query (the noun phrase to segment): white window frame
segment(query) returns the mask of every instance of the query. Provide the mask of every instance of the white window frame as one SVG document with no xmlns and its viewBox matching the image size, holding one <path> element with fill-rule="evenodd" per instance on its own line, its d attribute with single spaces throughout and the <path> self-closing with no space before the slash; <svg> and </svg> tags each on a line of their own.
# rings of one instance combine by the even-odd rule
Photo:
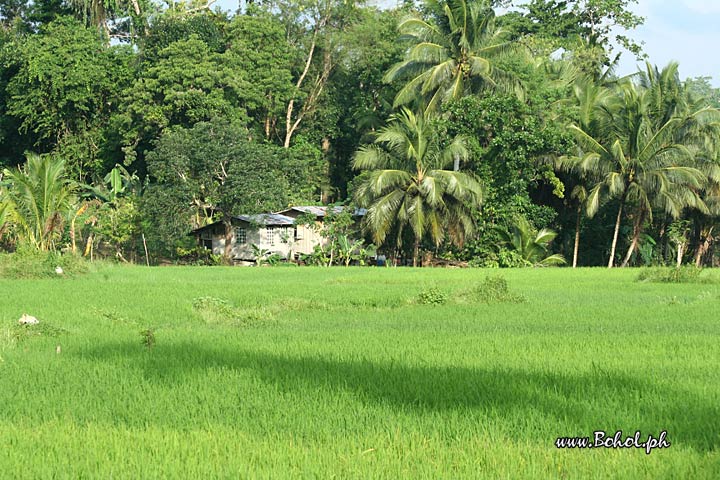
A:
<svg viewBox="0 0 720 480">
<path fill-rule="evenodd" d="M 265 239 L 267 244 L 273 246 L 275 245 L 275 228 L 273 227 L 268 227 L 270 226 L 266 227 L 266 237 Z"/>
<path fill-rule="evenodd" d="M 235 229 L 236 243 L 239 244 L 247 244 L 247 230 L 243 227 L 238 227 Z"/>
</svg>

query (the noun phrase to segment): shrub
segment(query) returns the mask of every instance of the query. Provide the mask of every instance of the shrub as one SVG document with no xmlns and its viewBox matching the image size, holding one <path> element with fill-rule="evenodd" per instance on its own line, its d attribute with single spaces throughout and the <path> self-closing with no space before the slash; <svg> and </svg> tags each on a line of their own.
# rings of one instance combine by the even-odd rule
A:
<svg viewBox="0 0 720 480">
<path fill-rule="evenodd" d="M 147 349 L 151 349 L 155 345 L 156 341 L 155 332 L 150 328 L 140 331 L 142 342 L 141 340 L 142 345 L 146 347 Z"/>
<path fill-rule="evenodd" d="M 57 252 L 44 252 L 28 248 L 22 248 L 11 254 L 0 254 L 0 278 L 20 279 L 25 278 L 59 278 L 87 273 L 89 269 L 89 263 L 81 257 L 70 254 L 61 254 Z M 55 272 L 57 267 L 62 269 L 62 276 Z"/>
<path fill-rule="evenodd" d="M 487 276 L 482 283 L 462 293 L 461 297 L 468 301 L 490 304 L 491 303 L 520 303 L 525 301 L 525 298 L 521 295 L 516 294 L 510 291 L 507 281 L 503 276 Z"/>
<path fill-rule="evenodd" d="M 417 298 L 417 303 L 425 305 L 441 305 L 446 303 L 448 299 L 448 295 L 435 287 L 434 287 L 421 291 Z"/>
<path fill-rule="evenodd" d="M 270 255 L 264 260 L 266 261 L 268 265 L 272 266 L 276 266 L 284 262 L 285 258 L 279 254 L 278 253 L 274 253 Z"/>
<path fill-rule="evenodd" d="M 693 266 L 685 266 L 683 267 L 660 267 L 646 268 L 641 270 L 637 278 L 637 281 L 663 283 L 707 283 L 711 279 L 703 279 L 699 277 L 703 270 Z"/>
</svg>

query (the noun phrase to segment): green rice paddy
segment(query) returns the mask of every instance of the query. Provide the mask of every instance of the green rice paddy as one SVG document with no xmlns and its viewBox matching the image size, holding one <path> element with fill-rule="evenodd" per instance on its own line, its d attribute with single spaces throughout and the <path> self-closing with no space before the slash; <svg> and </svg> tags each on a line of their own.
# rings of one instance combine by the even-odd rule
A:
<svg viewBox="0 0 720 480">
<path fill-rule="evenodd" d="M 636 282 L 637 271 L 596 269 L 530 269 L 503 271 L 391 268 L 153 268 L 110 266 L 77 278 L 0 281 L 0 478 L 720 478 L 720 285 L 716 283 L 665 284 Z M 641 449 L 556 449 L 557 436 L 592 436 L 594 430 L 658 435 L 664 429 L 672 446 L 647 454 Z M 512 299 L 474 296 L 488 274 L 506 278 Z M 17 320 L 25 312 L 41 319 L 37 327 L 18 327 Z"/>
</svg>

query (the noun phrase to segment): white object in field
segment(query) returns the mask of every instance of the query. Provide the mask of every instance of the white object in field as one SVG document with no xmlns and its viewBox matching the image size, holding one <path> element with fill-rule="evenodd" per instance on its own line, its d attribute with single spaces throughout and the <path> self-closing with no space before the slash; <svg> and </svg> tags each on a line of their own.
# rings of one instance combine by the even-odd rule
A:
<svg viewBox="0 0 720 480">
<path fill-rule="evenodd" d="M 59 345 L 57 345 L 56 350 L 56 354 L 60 354 L 61 352 L 61 346 Z"/>
<path fill-rule="evenodd" d="M 27 314 L 23 314 L 19 320 L 19 324 L 24 325 L 34 325 L 39 324 L 39 320 L 35 317 Z"/>
<path fill-rule="evenodd" d="M 55 273 L 59 275 L 62 275 L 64 273 L 63 269 L 59 266 L 58 265 L 55 269 Z"/>
</svg>

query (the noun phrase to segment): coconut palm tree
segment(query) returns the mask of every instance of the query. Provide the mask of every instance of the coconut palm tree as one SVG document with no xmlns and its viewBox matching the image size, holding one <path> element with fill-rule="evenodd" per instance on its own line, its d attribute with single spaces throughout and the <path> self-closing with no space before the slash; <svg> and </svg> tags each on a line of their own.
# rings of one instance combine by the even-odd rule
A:
<svg viewBox="0 0 720 480">
<path fill-rule="evenodd" d="M 425 99 L 428 110 L 433 111 L 449 101 L 487 87 L 498 87 L 519 90 L 519 84 L 513 76 L 498 67 L 496 62 L 499 57 L 512 51 L 516 44 L 507 40 L 505 31 L 495 27 L 495 13 L 488 3 L 482 0 L 448 0 L 437 6 L 443 13 L 435 24 L 416 16 L 408 17 L 399 24 L 398 28 L 404 38 L 409 39 L 412 45 L 406 53 L 405 59 L 392 67 L 385 75 L 385 81 L 390 82 L 399 79 L 408 79 L 408 83 L 399 91 L 395 99 L 395 106 L 406 105 L 419 99 Z"/>
<path fill-rule="evenodd" d="M 672 62 L 661 70 L 647 62 L 645 71 L 639 73 L 639 85 L 642 89 L 646 115 L 655 128 L 659 129 L 671 120 L 675 120 L 674 141 L 688 149 L 690 156 L 688 163 L 702 172 L 706 179 L 699 190 L 694 186 L 690 192 L 686 191 L 686 186 L 675 186 L 674 196 L 679 197 L 679 205 L 683 204 L 683 196 L 691 200 L 684 205 L 703 216 L 708 212 L 705 200 L 708 189 L 706 183 L 720 181 L 720 168 L 716 162 L 708 159 L 715 147 L 720 130 L 718 112 L 694 98 L 680 79 L 677 63 Z M 626 266 L 629 262 L 633 252 L 637 247 L 645 217 L 652 221 L 652 213 L 639 204 L 634 214 L 635 219 L 631 244 L 621 266 Z"/>
<path fill-rule="evenodd" d="M 717 225 L 720 218 L 720 110 L 708 107 L 705 100 L 688 95 L 689 111 L 694 113 L 685 117 L 684 127 L 681 133 L 693 147 L 694 159 L 695 166 L 704 173 L 707 179 L 699 194 L 707 208 L 707 212 L 700 209 L 690 209 L 687 216 L 693 220 L 696 248 L 694 261 L 696 266 L 700 267 L 711 246 L 716 239 L 718 230 Z"/>
<path fill-rule="evenodd" d="M 527 266 L 541 266 L 564 265 L 566 262 L 563 256 L 559 254 L 549 254 L 549 244 L 556 238 L 557 233 L 549 229 L 545 228 L 538 231 L 534 230 L 525 217 L 517 216 L 509 231 L 500 230 L 499 232 L 504 243 L 515 251 Z"/>
<path fill-rule="evenodd" d="M 20 237 L 39 250 L 55 250 L 57 241 L 63 233 L 64 219 L 72 201 L 73 187 L 66 175 L 65 162 L 60 159 L 29 153 L 24 167 L 4 172 L 10 184 L 7 193 L 7 199 L 13 211 Z"/>
<path fill-rule="evenodd" d="M 660 126 L 675 117 L 680 116 L 691 109 L 690 98 L 679 76 L 679 63 L 671 62 L 661 70 L 646 61 L 646 70 L 638 72 L 639 84 L 646 92 L 646 97 L 648 112 L 651 118 L 655 120 L 656 125 Z"/>
<path fill-rule="evenodd" d="M 570 72 L 566 75 L 573 81 L 567 84 L 571 87 L 571 95 L 559 102 L 568 108 L 572 113 L 571 119 L 565 119 L 567 126 L 575 125 L 594 137 L 601 134 L 599 121 L 601 117 L 599 113 L 604 107 L 611 95 L 611 90 L 588 76 L 582 75 L 572 68 L 570 62 L 559 62 L 562 71 Z M 570 200 L 576 210 L 575 234 L 573 256 L 573 268 L 577 267 L 580 241 L 580 232 L 582 217 L 588 213 L 586 201 L 588 196 L 587 184 L 589 179 L 576 176 L 572 177 L 572 186 Z M 564 157 L 560 157 L 557 166 L 561 169 L 575 164 L 565 162 Z M 575 157 L 582 157 L 584 153 L 579 146 Z M 578 172 L 585 176 L 587 172 Z"/>
<path fill-rule="evenodd" d="M 637 245 L 644 221 L 652 219 L 653 208 L 661 209 L 674 218 L 678 218 L 685 207 L 705 208 L 697 192 L 705 180 L 705 174 L 690 165 L 692 154 L 686 146 L 678 142 L 677 134 L 683 122 L 675 116 L 660 125 L 650 113 L 648 90 L 628 81 L 618 87 L 611 98 L 595 113 L 597 129 L 591 133 L 576 125 L 571 125 L 570 130 L 575 135 L 580 153 L 575 156 L 565 157 L 561 160 L 565 167 L 577 172 L 591 183 L 587 199 L 587 211 L 590 216 L 594 215 L 602 202 L 612 199 L 618 200 L 618 209 L 612 241 L 608 267 L 613 267 L 619 232 L 625 208 L 630 204 L 636 208 L 630 254 Z"/>
<path fill-rule="evenodd" d="M 365 221 L 378 245 L 384 244 L 391 230 L 397 233 L 397 247 L 401 246 L 404 228 L 410 228 L 414 234 L 413 265 L 417 264 L 420 243 L 427 234 L 437 246 L 447 237 L 460 246 L 473 227 L 471 212 L 473 208 L 479 208 L 482 197 L 481 186 L 472 174 L 446 169 L 456 157 L 467 159 L 468 153 L 464 138 L 460 136 L 444 141 L 435 131 L 431 118 L 424 113 L 416 115 L 408 109 L 404 108 L 391 118 L 389 125 L 381 129 L 375 143 L 360 148 L 355 157 L 353 165 L 354 169 L 370 171 L 367 180 L 357 189 L 356 198 L 359 205 L 368 209 Z"/>
</svg>

